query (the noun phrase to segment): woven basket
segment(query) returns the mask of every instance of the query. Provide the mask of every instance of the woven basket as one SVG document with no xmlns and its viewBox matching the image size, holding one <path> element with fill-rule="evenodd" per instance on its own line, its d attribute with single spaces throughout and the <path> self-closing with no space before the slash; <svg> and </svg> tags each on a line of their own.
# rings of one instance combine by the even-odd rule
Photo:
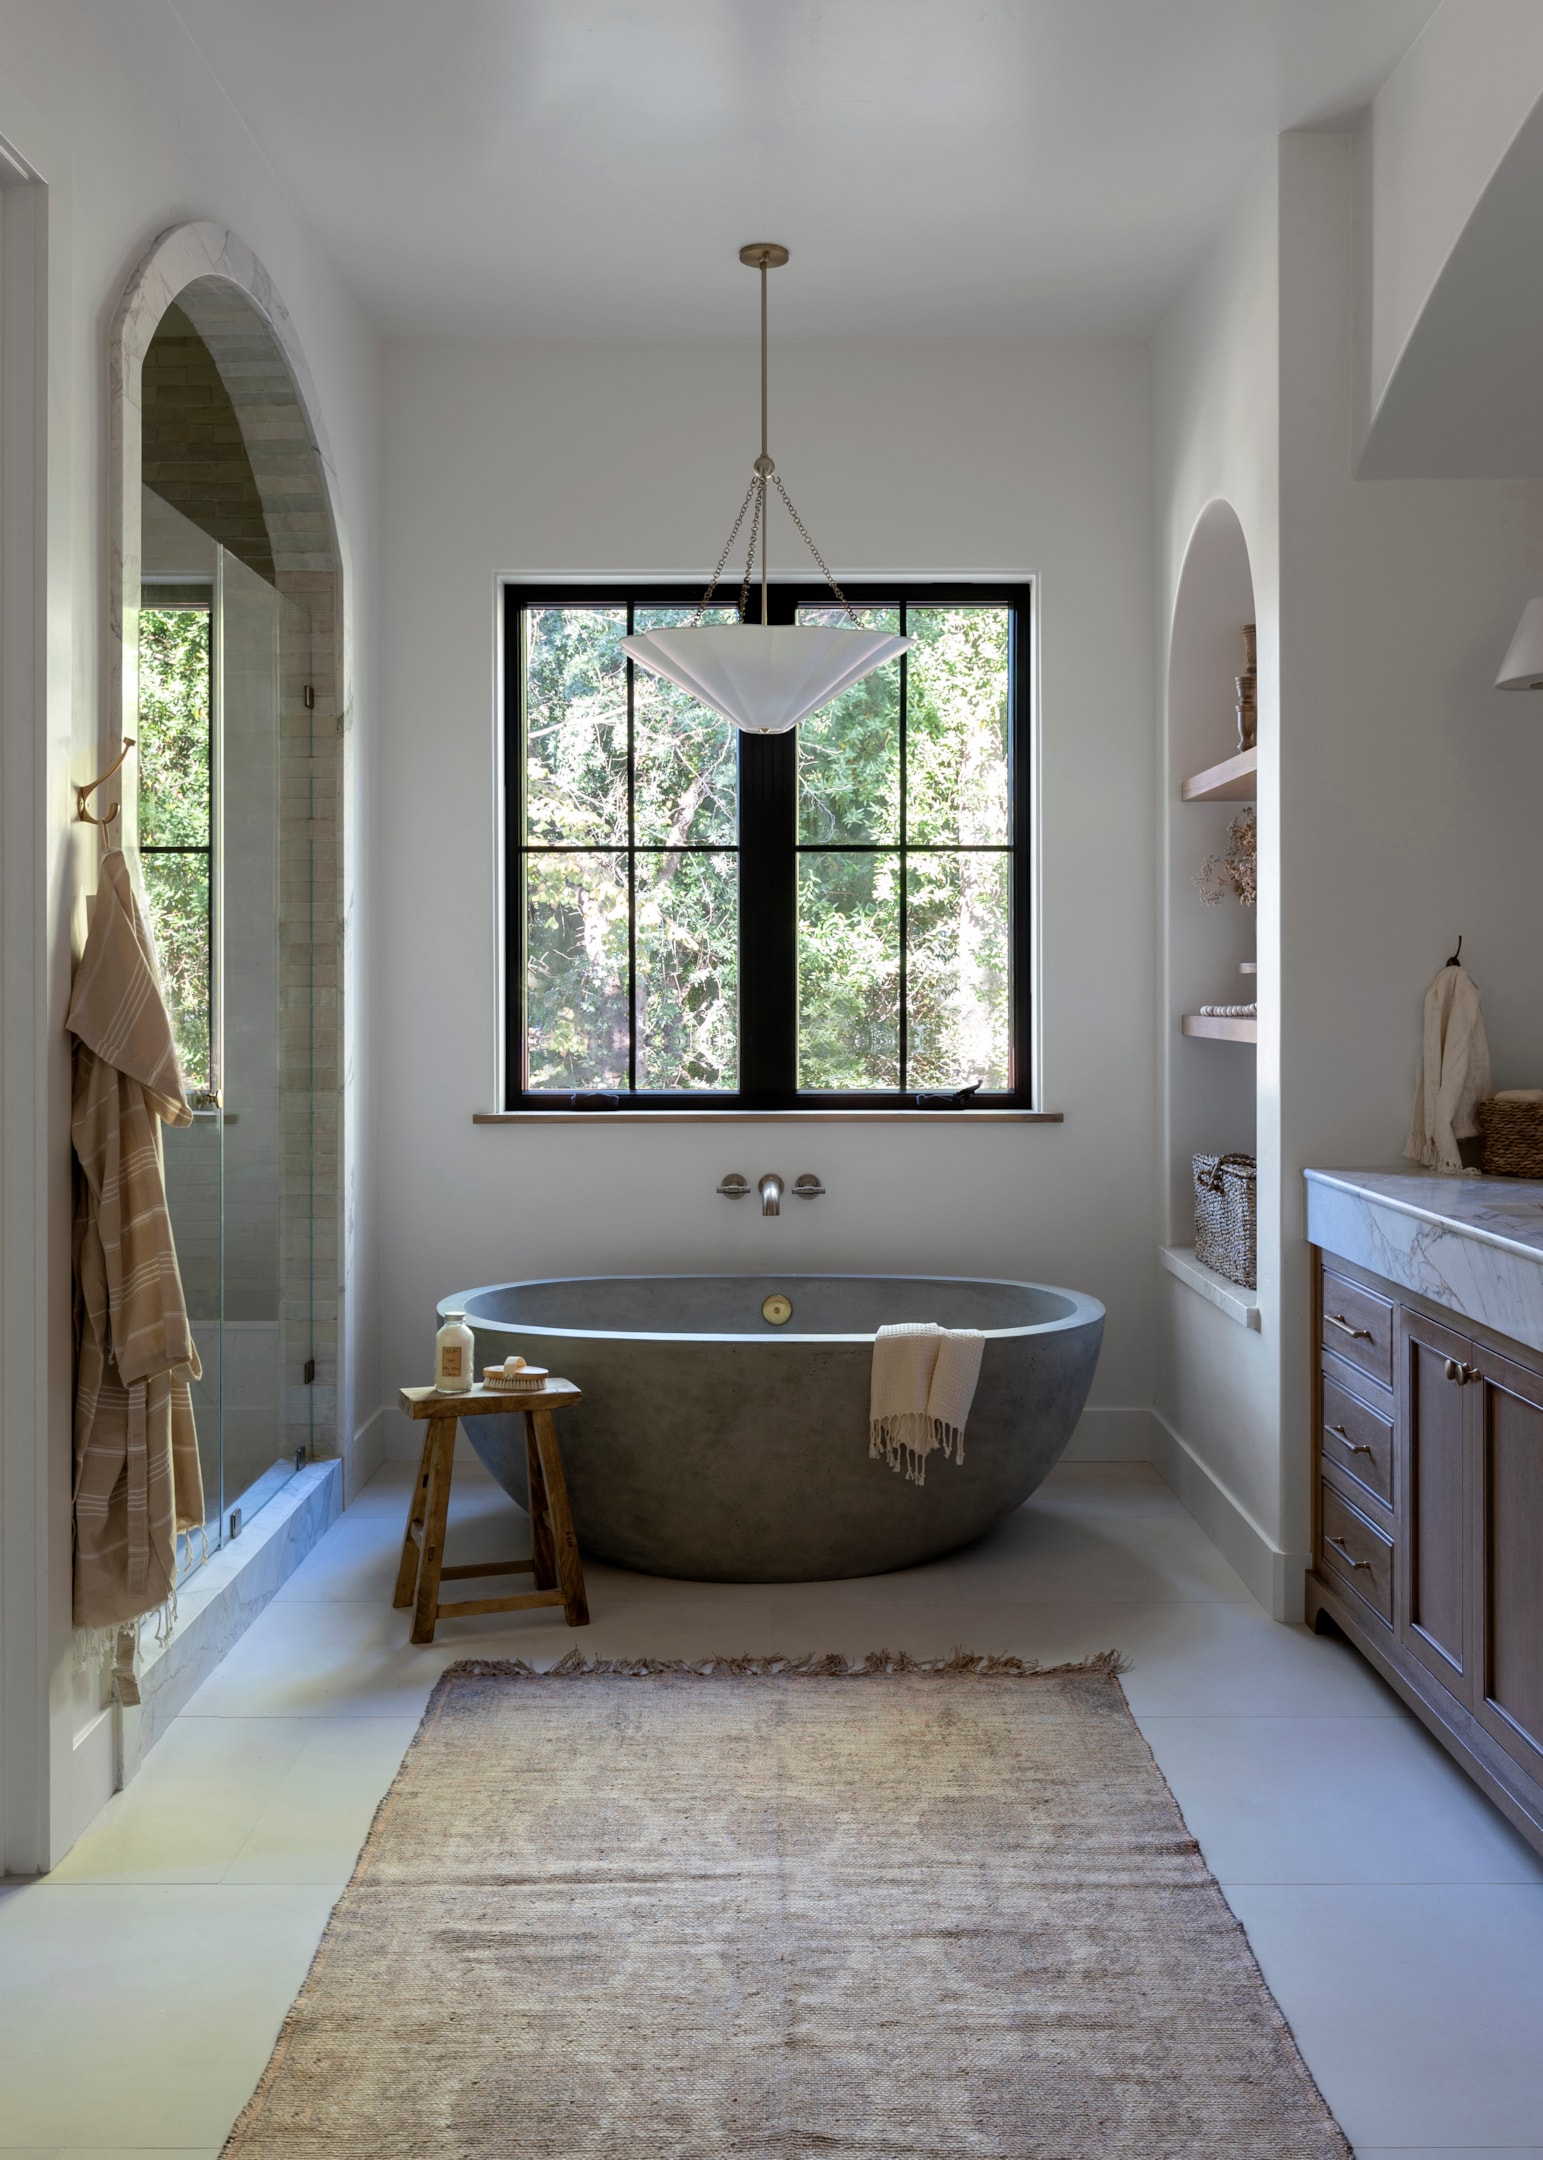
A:
<svg viewBox="0 0 1543 2160">
<path fill-rule="evenodd" d="M 1481 1102 L 1477 1110 L 1482 1138 L 1482 1171 L 1487 1175 L 1543 1179 L 1543 1103 L 1509 1102 L 1492 1097 Z"/>
<path fill-rule="evenodd" d="M 1193 1159 L 1195 1194 L 1195 1259 L 1228 1280 L 1251 1289 L 1257 1287 L 1257 1166 L 1254 1156 L 1234 1153 L 1221 1155 L 1197 1154 Z"/>
</svg>

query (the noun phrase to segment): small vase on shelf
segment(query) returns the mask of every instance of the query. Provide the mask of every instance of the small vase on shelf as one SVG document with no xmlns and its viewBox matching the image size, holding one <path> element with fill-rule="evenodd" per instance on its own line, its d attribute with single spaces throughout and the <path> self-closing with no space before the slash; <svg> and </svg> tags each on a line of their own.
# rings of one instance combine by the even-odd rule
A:
<svg viewBox="0 0 1543 2160">
<path fill-rule="evenodd" d="M 1235 679 L 1238 752 L 1254 747 L 1257 741 L 1257 688 L 1256 625 L 1250 624 L 1243 628 L 1244 652 L 1244 671 Z"/>
</svg>

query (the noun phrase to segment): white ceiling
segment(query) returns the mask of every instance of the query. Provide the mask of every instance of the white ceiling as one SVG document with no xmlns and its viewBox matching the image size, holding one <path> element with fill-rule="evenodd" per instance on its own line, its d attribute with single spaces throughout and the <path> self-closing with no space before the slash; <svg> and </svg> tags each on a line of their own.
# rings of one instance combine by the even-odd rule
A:
<svg viewBox="0 0 1543 2160">
<path fill-rule="evenodd" d="M 734 258 L 741 242 L 768 237 L 789 245 L 793 262 L 773 282 L 773 326 L 779 338 L 944 338 L 1139 333 L 1151 324 L 1222 224 L 1243 180 L 1282 128 L 1330 122 L 1365 103 L 1434 13 L 1437 0 L 173 0 L 178 12 L 297 202 L 378 324 L 389 333 L 603 339 L 740 338 L 754 332 L 755 286 Z"/>
</svg>

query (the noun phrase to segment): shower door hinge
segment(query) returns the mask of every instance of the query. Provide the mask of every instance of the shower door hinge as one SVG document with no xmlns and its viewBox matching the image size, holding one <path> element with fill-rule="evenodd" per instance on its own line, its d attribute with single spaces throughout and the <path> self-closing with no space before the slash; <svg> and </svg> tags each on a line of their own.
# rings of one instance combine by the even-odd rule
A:
<svg viewBox="0 0 1543 2160">
<path fill-rule="evenodd" d="M 303 1382 L 308 1386 L 314 1384 L 316 1375 L 316 1364 L 315 1357 L 306 1359 L 303 1370 Z"/>
<path fill-rule="evenodd" d="M 304 705 L 307 712 L 315 709 L 315 686 L 309 682 L 304 685 Z"/>
</svg>

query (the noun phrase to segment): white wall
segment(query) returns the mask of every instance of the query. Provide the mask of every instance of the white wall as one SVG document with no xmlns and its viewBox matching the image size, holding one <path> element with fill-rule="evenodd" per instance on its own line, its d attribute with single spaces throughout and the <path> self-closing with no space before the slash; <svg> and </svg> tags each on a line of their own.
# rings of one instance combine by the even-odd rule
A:
<svg viewBox="0 0 1543 2160">
<path fill-rule="evenodd" d="M 1543 898 L 1536 804 L 1543 799 L 1543 734 L 1527 702 L 1495 694 L 1492 678 L 1526 596 L 1543 587 L 1543 486 L 1534 481 L 1356 478 L 1357 142 L 1350 134 L 1290 133 L 1201 277 L 1172 313 L 1157 344 L 1157 486 L 1165 637 L 1189 535 L 1208 500 L 1223 496 L 1237 510 L 1249 548 L 1259 631 L 1260 833 L 1258 1119 L 1261 1335 L 1253 1339 L 1174 1281 L 1164 1284 L 1158 1343 L 1161 1464 L 1256 1589 L 1284 1617 L 1296 1609 L 1308 1531 L 1310 1358 L 1302 1169 L 1396 1165 L 1409 1127 L 1423 991 L 1463 931 L 1465 956 L 1483 992 L 1499 1086 L 1543 1078 L 1543 1009 L 1534 928 Z"/>
<path fill-rule="evenodd" d="M 1351 136 L 1295 134 L 1281 141 L 1281 1131 L 1283 1271 L 1282 1517 L 1285 1543 L 1299 1550 L 1306 1537 L 1309 1345 L 1302 1167 L 1396 1164 L 1409 1129 L 1424 990 L 1464 933 L 1463 959 L 1482 992 L 1498 1087 L 1543 1084 L 1543 983 L 1536 928 L 1543 913 L 1543 853 L 1537 833 L 1543 794 L 1543 732 L 1536 701 L 1495 692 L 1492 682 L 1526 598 L 1543 589 L 1543 481 L 1355 477 L 1352 361 L 1357 145 Z"/>
<path fill-rule="evenodd" d="M 495 1106 L 494 584 L 500 573 L 700 574 L 726 533 L 755 447 L 755 350 L 407 342 L 387 350 L 381 825 L 402 844 L 371 908 L 381 1051 L 383 1397 L 427 1371 L 436 1297 L 487 1280 L 579 1273 L 764 1267 L 939 1271 L 1062 1280 L 1104 1298 L 1110 1322 L 1094 1400 L 1112 1415 L 1090 1421 L 1086 1445 L 1145 1454 L 1151 1394 L 1153 1225 L 1151 1027 L 1152 570 L 1148 368 L 1143 350 L 1113 345 L 788 346 L 773 353 L 772 445 L 795 501 L 838 573 L 1035 572 L 1043 582 L 1043 1104 L 1066 1113 L 1064 1126 L 680 1126 L 474 1127 L 472 1113 Z M 830 1197 L 771 1222 L 714 1196 L 720 1175 L 820 1172 Z M 773 524 L 773 567 L 798 566 L 786 520 Z"/>
<path fill-rule="evenodd" d="M 1163 793 L 1157 814 L 1166 858 L 1158 895 L 1158 938 L 1162 986 L 1157 1054 L 1162 1081 L 1161 1206 L 1179 1232 L 1184 1227 L 1173 1189 L 1184 1159 L 1198 1144 L 1193 1091 L 1200 1086 L 1256 1088 L 1255 1143 L 1258 1162 L 1260 1332 L 1243 1328 L 1169 1274 L 1160 1277 L 1157 1358 L 1158 1457 L 1160 1467 L 1265 1604 L 1282 1610 L 1278 1496 L 1280 1339 L 1278 1267 L 1279 853 L 1279 412 L 1278 174 L 1274 155 L 1253 179 L 1228 230 L 1164 322 L 1155 347 L 1155 430 L 1159 551 L 1159 680 L 1164 695 L 1189 696 L 1187 670 L 1173 668 L 1173 617 L 1197 527 L 1210 506 L 1228 504 L 1242 531 L 1257 627 L 1260 892 L 1255 921 L 1259 1039 L 1257 1049 L 1201 1041 L 1180 1047 L 1177 1026 L 1191 987 L 1188 959 L 1201 903 L 1191 884 L 1193 850 L 1216 844 L 1212 811 L 1176 802 L 1185 771 L 1218 761 L 1230 751 L 1229 679 L 1241 661 L 1217 657 L 1214 750 L 1197 760 L 1194 711 L 1164 709 Z M 1238 1114 L 1230 1104 L 1212 1147 L 1229 1142 Z M 1209 996 L 1225 1000 L 1220 979 Z"/>
<path fill-rule="evenodd" d="M 1374 99 L 1364 140 L 1364 212 L 1367 222 L 1357 314 L 1362 373 L 1355 414 L 1362 430 L 1378 411 L 1427 306 L 1476 209 L 1543 93 L 1543 11 L 1534 0 L 1446 0 Z M 1501 269 L 1509 284 L 1528 283 L 1526 260 L 1513 254 Z"/>
<path fill-rule="evenodd" d="M 27 1873 L 67 1846 L 79 1811 L 72 1798 L 69 1663 L 69 1238 L 68 1066 L 64 1035 L 76 895 L 94 878 L 94 856 L 80 841 L 69 781 L 96 770 L 101 738 L 116 739 L 115 687 L 103 681 L 97 651 L 106 608 L 106 333 L 119 292 L 154 235 L 182 219 L 205 217 L 234 227 L 266 263 L 308 356 L 334 446 L 337 509 L 349 550 L 358 712 L 368 711 L 378 403 L 378 350 L 371 330 L 163 0 L 10 0 L 0 8 L 0 136 L 39 177 L 47 211 L 47 271 L 41 301 L 47 336 L 48 703 L 33 722 L 48 743 L 34 811 L 41 866 L 24 908 L 7 906 L 5 936 L 36 956 L 46 978 L 48 1063 L 39 1147 L 47 1164 L 49 1214 L 34 1264 L 48 1286 L 46 1412 L 51 1504 L 46 1557 L 28 1594 L 46 1614 L 47 1644 L 25 1663 L 43 1669 L 49 1734 L 22 1709 L 23 1681 L 5 1667 L 0 1843 L 7 1868 Z M 8 1418 L 7 1452 L 38 1444 Z M 355 761 L 354 787 L 367 792 L 368 772 Z"/>
</svg>

